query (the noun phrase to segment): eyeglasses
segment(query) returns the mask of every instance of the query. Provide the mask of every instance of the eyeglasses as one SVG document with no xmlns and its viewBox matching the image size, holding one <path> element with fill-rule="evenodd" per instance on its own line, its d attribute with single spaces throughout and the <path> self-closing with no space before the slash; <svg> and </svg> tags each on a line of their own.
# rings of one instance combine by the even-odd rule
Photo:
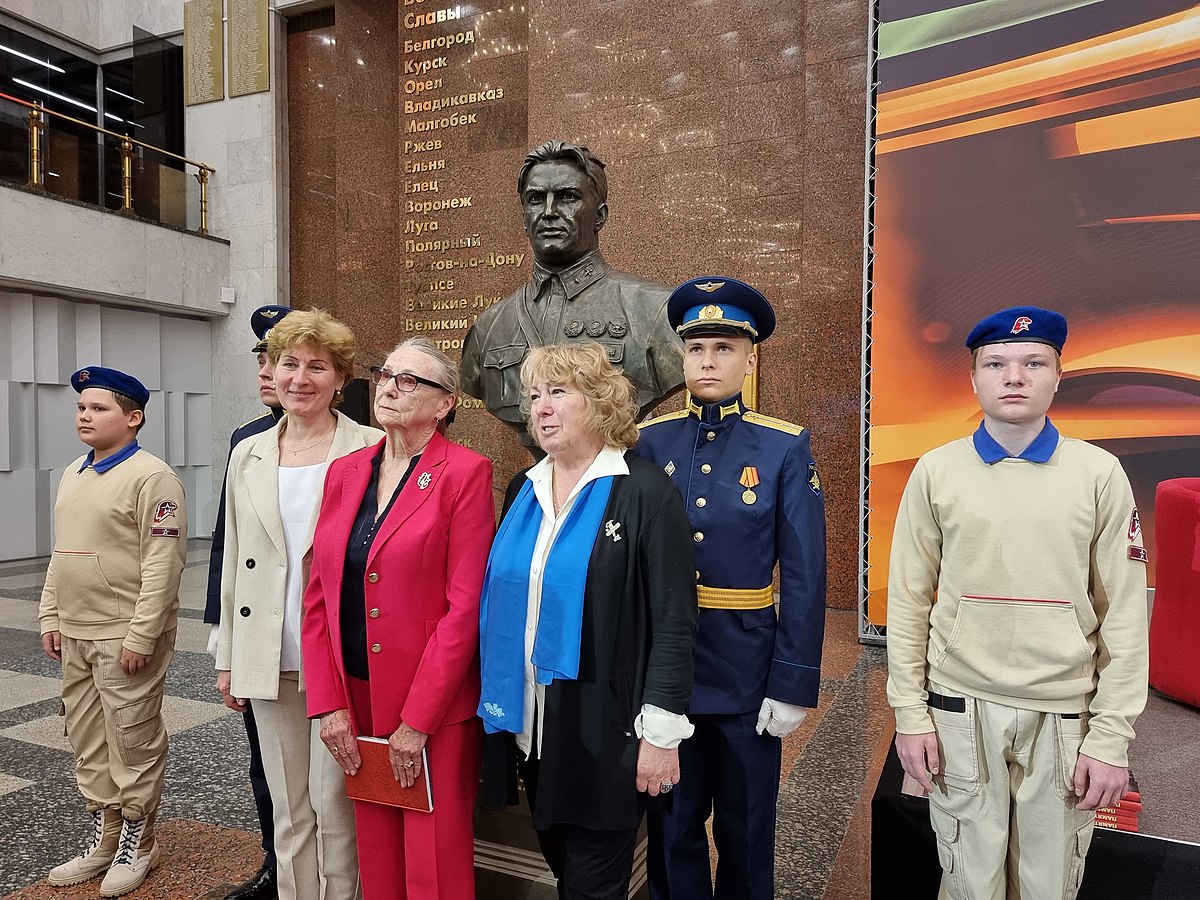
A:
<svg viewBox="0 0 1200 900">
<path fill-rule="evenodd" d="M 410 393 L 414 391 L 418 385 L 425 385 L 449 392 L 444 386 L 434 381 L 406 372 L 392 373 L 382 366 L 369 366 L 372 382 L 377 386 L 384 386 L 390 380 L 394 380 L 397 388 L 401 392 Z"/>
</svg>

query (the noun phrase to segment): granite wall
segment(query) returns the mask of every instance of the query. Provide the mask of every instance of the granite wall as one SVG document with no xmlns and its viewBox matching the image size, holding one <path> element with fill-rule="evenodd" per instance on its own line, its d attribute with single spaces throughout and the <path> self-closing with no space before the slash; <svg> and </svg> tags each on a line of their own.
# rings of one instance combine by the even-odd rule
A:
<svg viewBox="0 0 1200 900">
<path fill-rule="evenodd" d="M 527 149 L 553 137 L 587 144 L 607 162 L 611 214 L 600 244 L 611 264 L 669 284 L 706 273 L 739 277 L 762 288 L 776 305 L 781 326 L 763 352 L 759 407 L 765 412 L 809 426 L 828 497 L 830 605 L 853 609 L 857 599 L 863 212 L 866 93 L 867 4 L 845 0 L 687 0 L 651 4 L 629 0 L 535 0 L 454 5 L 446 0 L 337 0 L 333 13 L 292 20 L 287 43 L 292 304 L 327 307 L 353 326 L 363 345 L 363 363 L 376 362 L 406 334 L 420 330 L 457 357 L 463 332 L 480 310 L 527 280 L 530 264 L 515 195 L 515 175 Z M 484 410 L 467 405 L 450 435 L 498 458 L 498 483 L 529 461 L 517 444 Z"/>
</svg>

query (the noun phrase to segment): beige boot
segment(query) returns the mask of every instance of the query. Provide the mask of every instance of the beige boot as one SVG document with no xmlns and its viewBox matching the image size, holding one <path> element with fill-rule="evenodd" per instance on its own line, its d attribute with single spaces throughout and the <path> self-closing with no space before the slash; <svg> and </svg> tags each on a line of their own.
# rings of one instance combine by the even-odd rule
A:
<svg viewBox="0 0 1200 900">
<path fill-rule="evenodd" d="M 106 898 L 117 897 L 134 890 L 142 884 L 151 870 L 159 861 L 160 852 L 154 834 L 154 814 L 146 818 L 135 820 L 124 819 L 118 849 L 110 867 L 101 884 L 100 896 Z"/>
<path fill-rule="evenodd" d="M 89 843 L 81 855 L 50 870 L 47 881 L 55 886 L 69 886 L 89 880 L 105 872 L 109 867 L 117 851 L 123 821 L 119 810 L 106 808 L 93 811 L 93 832 Z"/>
</svg>

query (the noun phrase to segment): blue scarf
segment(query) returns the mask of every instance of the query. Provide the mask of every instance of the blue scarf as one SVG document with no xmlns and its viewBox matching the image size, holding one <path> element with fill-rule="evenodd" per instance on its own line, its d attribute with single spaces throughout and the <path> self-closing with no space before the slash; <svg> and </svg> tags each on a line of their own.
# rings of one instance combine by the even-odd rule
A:
<svg viewBox="0 0 1200 900">
<path fill-rule="evenodd" d="M 478 712 L 488 733 L 504 731 L 520 734 L 524 728 L 525 635 L 532 560 L 543 515 L 531 482 L 527 479 L 499 528 L 489 555 L 481 601 L 481 649 L 482 691 Z M 578 677 L 584 596 L 588 563 L 612 488 L 613 475 L 593 480 L 582 488 L 551 547 L 542 579 L 542 598 L 532 656 L 537 684 L 546 685 L 556 678 L 570 680 Z"/>
</svg>

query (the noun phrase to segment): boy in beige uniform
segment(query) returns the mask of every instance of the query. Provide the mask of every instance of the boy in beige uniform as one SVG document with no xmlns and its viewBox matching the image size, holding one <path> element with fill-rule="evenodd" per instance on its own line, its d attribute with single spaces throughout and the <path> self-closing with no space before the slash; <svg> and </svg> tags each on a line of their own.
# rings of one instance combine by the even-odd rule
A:
<svg viewBox="0 0 1200 900">
<path fill-rule="evenodd" d="M 175 645 L 179 587 L 186 555 L 186 510 L 183 486 L 170 467 L 136 443 L 149 393 L 136 378 L 112 369 L 91 366 L 72 375 L 72 385 L 80 394 L 76 416 L 77 433 L 93 449 L 69 467 L 61 480 L 55 508 L 56 541 L 38 613 L 43 647 L 51 658 L 61 661 L 67 734 L 75 754 L 77 782 L 93 818 L 92 840 L 81 855 L 51 870 L 47 880 L 58 887 L 79 883 L 103 874 L 100 896 L 112 898 L 136 889 L 159 859 L 154 833 L 154 816 L 160 800 L 167 753 L 167 736 L 161 712 L 164 681 Z"/>
<path fill-rule="evenodd" d="M 977 324 L 966 341 L 973 354 L 972 382 L 985 418 L 973 436 L 937 448 L 919 459 L 903 495 L 893 540 L 888 589 L 888 697 L 897 717 L 896 749 L 906 772 L 930 792 L 930 813 L 943 869 L 942 895 L 957 900 L 1072 900 L 1079 889 L 1096 809 L 1113 804 L 1127 788 L 1127 748 L 1147 694 L 1146 557 L 1131 487 L 1116 457 L 1092 444 L 1060 436 L 1046 415 L 1061 378 L 1060 354 L 1068 327 L 1061 314 L 1033 307 L 1019 307 L 995 313 Z"/>
</svg>

